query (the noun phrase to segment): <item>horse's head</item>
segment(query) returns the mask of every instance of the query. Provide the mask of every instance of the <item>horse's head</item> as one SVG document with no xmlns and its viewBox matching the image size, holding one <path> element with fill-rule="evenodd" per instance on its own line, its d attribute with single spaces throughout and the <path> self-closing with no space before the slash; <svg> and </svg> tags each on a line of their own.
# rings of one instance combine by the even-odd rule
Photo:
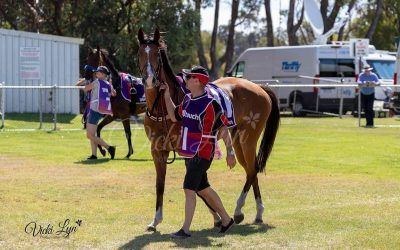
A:
<svg viewBox="0 0 400 250">
<path fill-rule="evenodd" d="M 143 78 L 143 82 L 146 88 L 152 88 L 159 84 L 160 78 L 159 80 L 162 65 L 160 56 L 159 47 L 160 33 L 158 29 L 156 29 L 152 38 L 144 33 L 142 29 L 139 29 L 138 36 L 139 47 L 138 52 L 138 64 L 140 71 L 141 77 Z M 153 83 L 150 85 L 145 81 L 151 74 L 154 78 Z"/>
<path fill-rule="evenodd" d="M 96 70 L 98 66 L 100 66 L 104 65 L 104 57 L 105 55 L 103 50 L 102 50 L 98 45 L 96 49 L 89 47 L 88 51 L 88 55 L 86 59 L 85 72 L 85 78 L 88 79 L 88 80 L 93 78 L 93 74 L 94 70 Z"/>
</svg>

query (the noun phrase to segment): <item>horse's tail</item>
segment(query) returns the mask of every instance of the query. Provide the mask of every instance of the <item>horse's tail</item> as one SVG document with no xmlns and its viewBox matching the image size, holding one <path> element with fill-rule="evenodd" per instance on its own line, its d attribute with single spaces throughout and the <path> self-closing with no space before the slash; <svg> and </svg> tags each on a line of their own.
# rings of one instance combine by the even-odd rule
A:
<svg viewBox="0 0 400 250">
<path fill-rule="evenodd" d="M 261 86 L 264 90 L 269 96 L 272 102 L 271 112 L 267 120 L 265 130 L 264 128 L 263 136 L 257 156 L 256 163 L 256 168 L 258 172 L 264 172 L 266 165 L 268 159 L 272 150 L 276 136 L 280 123 L 280 112 L 278 104 L 278 100 L 274 92 L 270 88 L 265 86 Z"/>
</svg>

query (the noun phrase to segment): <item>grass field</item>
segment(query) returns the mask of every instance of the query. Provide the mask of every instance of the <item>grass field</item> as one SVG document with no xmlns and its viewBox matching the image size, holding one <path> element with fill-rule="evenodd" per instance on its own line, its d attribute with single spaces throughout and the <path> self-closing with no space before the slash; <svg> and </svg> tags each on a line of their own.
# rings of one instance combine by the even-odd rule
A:
<svg viewBox="0 0 400 250">
<path fill-rule="evenodd" d="M 74 248 L 121 249 L 209 248 L 242 249 L 294 248 L 298 249 L 315 248 L 400 249 L 400 128 L 357 128 L 357 119 L 317 118 L 283 118 L 274 149 L 267 166 L 266 174 L 258 175 L 265 208 L 263 225 L 252 225 L 256 211 L 252 192 L 248 197 L 244 208 L 245 218 L 244 223 L 235 226 L 225 237 L 220 237 L 212 227 L 212 218 L 203 203 L 199 201 L 192 226 L 192 238 L 183 241 L 169 238 L 169 234 L 179 229 L 183 220 L 184 206 L 184 195 L 181 187 L 184 174 L 184 164 L 181 159 L 168 167 L 164 200 L 164 220 L 156 233 L 145 232 L 146 225 L 150 223 L 154 215 L 155 205 L 155 171 L 151 159 L 148 142 L 139 124 L 133 131 L 135 154 L 131 160 L 123 160 L 127 152 L 123 131 L 104 131 L 104 139 L 117 146 L 116 160 L 101 159 L 94 163 L 84 160 L 89 154 L 89 145 L 83 130 L 47 132 L 14 132 L 0 131 L 0 249 L 49 249 Z M 224 161 L 215 161 L 209 172 L 210 182 L 219 193 L 228 211 L 233 212 L 245 178 L 244 171 L 241 165 L 229 171 Z M 45 227 L 53 225 L 53 233 L 43 237 L 25 233 L 25 227 L 32 221 Z M 55 233 L 67 218 L 76 229 L 67 237 Z M 400 124 L 397 119 L 378 119 L 376 123 Z M 69 123 L 73 124 L 79 122 L 79 118 L 70 118 Z M 82 221 L 78 227 L 77 220 Z"/>
</svg>

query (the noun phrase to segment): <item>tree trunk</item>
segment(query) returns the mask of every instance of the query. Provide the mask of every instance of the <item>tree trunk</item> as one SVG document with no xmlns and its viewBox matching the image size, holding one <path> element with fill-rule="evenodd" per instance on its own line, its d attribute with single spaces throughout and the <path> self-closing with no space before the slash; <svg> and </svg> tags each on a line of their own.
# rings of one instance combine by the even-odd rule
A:
<svg viewBox="0 0 400 250">
<path fill-rule="evenodd" d="M 334 5 L 329 15 L 328 14 L 328 4 L 329 6 L 328 0 L 322 0 L 321 2 L 320 11 L 323 21 L 324 29 L 323 33 L 327 33 L 328 31 L 332 29 L 335 23 L 336 19 L 341 7 L 341 2 L 343 1 L 337 0 L 334 3 Z M 332 40 L 332 37 L 331 37 L 327 39 L 330 41 Z"/>
<path fill-rule="evenodd" d="M 273 47 L 274 45 L 274 40 L 273 25 L 272 20 L 270 0 L 264 0 L 265 9 L 266 13 L 267 29 L 267 46 Z"/>
<path fill-rule="evenodd" d="M 324 32 L 325 34 L 328 30 L 327 26 L 328 20 L 327 22 L 328 16 L 328 7 L 329 5 L 328 0 L 321 0 L 320 8 L 320 12 L 322 17 L 324 28 L 323 34 Z"/>
<path fill-rule="evenodd" d="M 290 0 L 289 7 L 288 17 L 287 24 L 287 31 L 288 35 L 289 45 L 298 45 L 298 39 L 296 33 L 300 26 L 302 22 L 304 15 L 304 4 L 301 11 L 301 16 L 298 21 L 297 24 L 294 24 L 295 8 L 295 4 L 296 0 Z"/>
<path fill-rule="evenodd" d="M 227 72 L 230 68 L 232 66 L 232 62 L 234 53 L 234 41 L 236 21 L 238 17 L 239 7 L 240 0 L 234 0 L 232 1 L 231 20 L 229 26 L 229 30 L 227 43 L 225 55 L 225 71 L 223 72 Z"/>
<path fill-rule="evenodd" d="M 62 14 L 63 4 L 63 0 L 55 0 L 54 2 L 53 0 L 54 8 L 54 12 L 53 21 L 55 29 L 56 34 L 62 36 L 63 34 L 62 28 L 60 26 L 60 21 L 62 21 Z"/>
<path fill-rule="evenodd" d="M 374 34 L 378 24 L 383 11 L 383 0 L 377 0 L 377 6 L 373 21 L 371 25 L 368 30 L 366 37 L 367 38 L 371 40 Z"/>
<path fill-rule="evenodd" d="M 218 62 L 216 51 L 217 36 L 218 32 L 219 12 L 219 5 L 220 1 L 216 0 L 215 3 L 214 22 L 214 24 L 211 38 L 210 51 L 211 66 L 210 75 L 210 79 L 215 80 L 213 79 L 217 79 L 218 75 L 218 70 L 220 67 L 219 60 Z"/>
<path fill-rule="evenodd" d="M 344 32 L 346 24 L 345 26 L 344 24 L 344 27 L 343 25 L 339 31 L 338 35 L 338 39 L 339 41 L 343 41 L 344 39 Z M 356 1 L 357 0 L 351 0 L 348 7 L 347 13 L 349 13 L 350 14 L 355 5 Z M 349 22 L 351 22 L 350 18 L 348 21 Z"/>
<path fill-rule="evenodd" d="M 28 26 L 29 27 L 27 31 L 35 32 L 39 32 L 40 31 L 39 22 L 40 24 L 41 17 L 39 13 L 38 13 L 36 9 L 36 5 L 35 1 L 29 0 L 24 0 L 24 2 L 29 10 L 30 13 L 32 17 L 32 23 L 29 23 Z"/>
<path fill-rule="evenodd" d="M 202 0 L 195 0 L 195 11 L 198 16 L 197 18 L 196 16 L 195 27 L 195 37 L 196 35 L 195 41 L 197 49 L 197 53 L 199 61 L 199 64 L 205 68 L 208 68 L 207 60 L 205 56 L 204 48 L 201 35 L 201 4 Z"/>
</svg>

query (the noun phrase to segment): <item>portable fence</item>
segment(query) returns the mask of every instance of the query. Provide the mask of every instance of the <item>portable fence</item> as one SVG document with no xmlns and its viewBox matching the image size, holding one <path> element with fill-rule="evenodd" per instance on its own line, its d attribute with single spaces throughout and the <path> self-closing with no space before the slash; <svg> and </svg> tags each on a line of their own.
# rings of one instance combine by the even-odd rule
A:
<svg viewBox="0 0 400 250">
<path fill-rule="evenodd" d="M 58 116 L 57 97 L 60 96 L 60 91 L 71 90 L 79 91 L 85 87 L 79 86 L 59 86 L 55 85 L 51 86 L 8 86 L 3 83 L 0 86 L 0 112 L 2 119 L 1 128 L 5 129 L 6 105 L 6 89 L 27 90 L 34 90 L 38 91 L 38 103 L 39 124 L 38 129 L 43 129 L 44 112 L 42 102 L 45 97 L 44 90 L 52 90 L 51 102 L 52 126 L 52 130 L 57 130 Z M 356 89 L 360 87 L 357 83 L 335 84 L 277 84 L 280 82 L 276 80 L 258 80 L 257 83 L 263 85 L 276 89 L 276 93 L 279 101 L 279 89 L 284 88 L 306 87 L 319 88 L 329 87 L 342 88 L 347 88 L 352 87 Z M 333 115 L 341 118 L 343 115 L 343 98 L 342 91 L 340 91 L 340 102 L 338 114 L 333 114 L 329 113 L 328 115 Z M 358 126 L 361 126 L 361 95 L 358 95 Z M 381 87 L 397 87 L 397 85 L 389 84 L 382 84 Z M 318 113 L 318 105 L 319 95 L 317 95 L 317 105 L 315 111 L 307 111 Z M 296 102 L 296 90 L 294 93 L 293 104 Z M 299 76 L 300 77 L 314 79 L 313 77 Z M 395 127 L 400 125 L 385 125 L 391 127 Z M 326 79 L 317 79 L 324 82 Z M 338 81 L 330 80 L 334 83 Z"/>
<path fill-rule="evenodd" d="M 279 101 L 279 89 L 282 88 L 310 87 L 315 88 L 333 87 L 338 88 L 345 88 L 352 87 L 356 89 L 360 89 L 361 88 L 358 83 L 334 84 L 271 84 L 267 81 L 263 84 L 272 88 L 277 88 L 276 94 Z M 338 113 L 337 115 L 336 114 L 328 113 L 328 115 L 339 116 L 338 117 L 342 118 L 343 114 L 343 91 L 340 91 L 339 100 L 340 101 Z M 362 112 L 361 105 L 362 107 L 361 100 L 361 94 L 358 94 L 358 103 L 357 107 L 358 121 L 358 126 L 361 127 L 361 110 Z M 379 87 L 398 87 L 397 85 L 391 84 L 380 84 Z M 316 108 L 315 113 L 321 113 L 323 112 L 318 112 L 319 92 L 317 93 Z M 294 91 L 294 95 L 293 99 L 292 106 L 296 103 L 297 91 Z M 391 127 L 400 127 L 400 123 L 395 125 L 385 125 Z M 304 110 L 311 113 L 315 111 L 309 110 Z M 309 77 L 301 76 L 302 77 L 313 79 L 313 77 Z M 384 125 L 377 125 L 380 126 L 386 126 Z M 333 83 L 336 80 L 332 80 Z M 262 85 L 261 80 L 259 81 Z"/>
<path fill-rule="evenodd" d="M 44 119 L 45 115 L 52 114 L 52 130 L 57 130 L 58 117 L 56 116 L 60 113 L 60 110 L 68 110 L 70 111 L 74 108 L 64 108 L 58 107 L 58 98 L 68 96 L 67 90 L 73 90 L 77 91 L 84 88 L 83 86 L 56 86 L 58 85 L 48 86 L 39 85 L 37 86 L 8 86 L 3 83 L 0 86 L 0 111 L 2 118 L 2 124 L 1 128 L 5 128 L 6 118 L 7 114 L 6 109 L 7 90 L 13 90 L 30 91 L 30 97 L 33 101 L 30 104 L 34 103 L 35 107 L 37 104 L 37 109 L 32 107 L 30 107 L 34 114 L 38 114 L 39 124 L 38 129 L 43 129 Z M 47 106 L 48 102 L 50 102 L 50 107 Z M 37 100 L 37 103 L 35 103 L 33 100 Z M 34 128 L 25 128 L 29 130 Z M 69 114 L 73 115 L 72 113 Z"/>
<path fill-rule="evenodd" d="M 1 120 L 1 124 L 0 129 L 4 128 L 5 116 L 5 88 L 3 88 L 4 84 L 4 82 L 0 83 L 0 110 Z"/>
</svg>

